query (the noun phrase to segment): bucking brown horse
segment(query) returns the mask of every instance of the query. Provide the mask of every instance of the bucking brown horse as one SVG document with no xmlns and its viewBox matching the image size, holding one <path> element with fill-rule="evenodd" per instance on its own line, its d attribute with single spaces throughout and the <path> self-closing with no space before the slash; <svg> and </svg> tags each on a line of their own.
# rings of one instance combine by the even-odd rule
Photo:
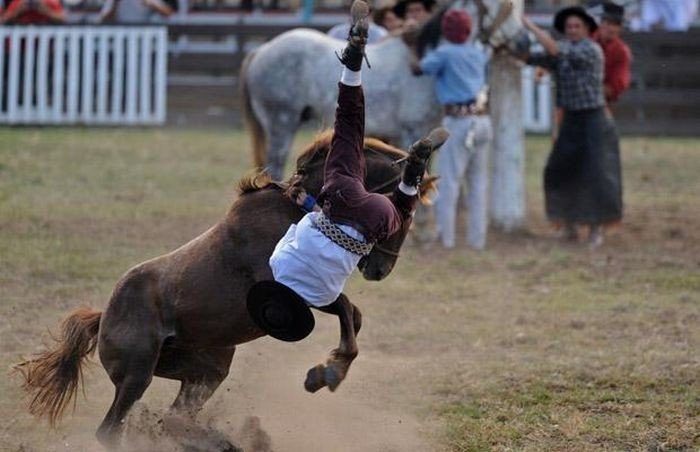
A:
<svg viewBox="0 0 700 452">
<path fill-rule="evenodd" d="M 103 313 L 87 308 L 77 310 L 65 320 L 54 348 L 18 365 L 25 378 L 24 388 L 31 394 L 30 412 L 47 418 L 54 425 L 75 395 L 80 382 L 82 361 L 97 348 L 100 360 L 115 387 L 114 400 L 97 432 L 98 440 L 108 448 L 118 447 L 127 413 L 148 387 L 154 376 L 182 381 L 180 390 L 171 409 L 194 416 L 227 376 L 236 346 L 266 335 L 252 320 L 246 308 L 247 292 L 256 282 L 273 279 L 268 260 L 276 244 L 291 224 L 299 221 L 304 214 L 288 195 L 293 187 L 303 187 L 309 194 L 318 195 L 322 186 L 324 161 L 330 146 L 331 132 L 320 135 L 298 159 L 296 173 L 284 184 L 274 183 L 263 173 L 240 180 L 238 197 L 224 218 L 204 233 L 174 251 L 135 266 L 119 280 Z M 324 387 L 335 390 L 345 377 L 358 352 L 356 336 L 361 326 L 361 313 L 342 293 L 335 302 L 320 310 L 339 316 L 341 335 L 339 347 L 332 351 L 327 361 L 310 369 L 304 384 L 307 391 L 314 392 Z M 369 191 L 391 194 L 399 183 L 404 152 L 368 137 L 365 142 L 367 173 L 365 184 Z M 358 265 L 366 280 L 380 280 L 392 271 L 410 224 L 407 220 L 400 231 L 375 247 Z M 433 178 L 424 178 L 423 194 L 433 187 Z M 220 450 L 236 450 L 231 444 Z"/>
</svg>

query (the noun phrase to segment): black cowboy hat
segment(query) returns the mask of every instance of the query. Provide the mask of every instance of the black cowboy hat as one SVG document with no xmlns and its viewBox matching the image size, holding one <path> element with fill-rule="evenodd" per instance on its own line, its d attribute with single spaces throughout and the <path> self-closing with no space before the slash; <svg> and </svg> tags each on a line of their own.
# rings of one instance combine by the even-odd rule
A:
<svg viewBox="0 0 700 452">
<path fill-rule="evenodd" d="M 408 4 L 413 3 L 422 3 L 424 7 L 427 11 L 431 11 L 436 4 L 436 0 L 401 0 L 395 4 L 393 8 L 393 11 L 398 17 L 404 19 L 406 10 Z"/>
<path fill-rule="evenodd" d="M 584 23 L 588 28 L 590 33 L 593 33 L 598 27 L 596 21 L 588 14 L 584 8 L 577 6 L 573 6 L 562 9 L 556 13 L 553 23 L 553 26 L 559 33 L 564 34 L 566 21 L 570 16 L 576 16 L 582 19 Z"/>
<path fill-rule="evenodd" d="M 271 336 L 282 341 L 292 342 L 301 340 L 308 336 L 314 328 L 315 322 L 313 314 L 304 299 L 293 290 L 283 284 L 271 280 L 257 282 L 250 290 L 247 297 L 247 309 L 257 326 Z"/>
<path fill-rule="evenodd" d="M 615 3 L 611 2 L 607 2 L 603 4 L 603 11 L 601 19 L 618 25 L 622 25 L 624 21 L 624 15 L 625 11 L 624 7 Z"/>
</svg>

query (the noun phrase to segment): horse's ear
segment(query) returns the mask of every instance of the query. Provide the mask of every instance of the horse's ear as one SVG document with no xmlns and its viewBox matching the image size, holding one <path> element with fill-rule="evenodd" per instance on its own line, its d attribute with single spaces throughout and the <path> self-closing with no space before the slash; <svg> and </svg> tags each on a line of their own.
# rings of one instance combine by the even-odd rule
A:
<svg viewBox="0 0 700 452">
<path fill-rule="evenodd" d="M 421 204 L 426 205 L 432 205 L 432 193 L 437 191 L 437 181 L 439 178 L 439 176 L 432 176 L 428 175 L 421 181 L 419 193 L 420 193 L 420 200 Z"/>
</svg>

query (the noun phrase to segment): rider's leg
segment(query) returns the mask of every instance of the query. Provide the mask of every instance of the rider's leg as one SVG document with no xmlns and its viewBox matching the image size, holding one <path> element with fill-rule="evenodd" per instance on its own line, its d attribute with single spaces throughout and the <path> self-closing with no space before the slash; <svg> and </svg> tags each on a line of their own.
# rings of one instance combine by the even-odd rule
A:
<svg viewBox="0 0 700 452">
<path fill-rule="evenodd" d="M 361 84 L 361 69 L 368 32 L 368 25 L 366 17 L 353 17 L 353 21 L 348 38 L 348 42 L 340 58 L 341 62 L 344 66 L 339 85 L 338 103 L 334 128 L 334 134 L 331 144 L 331 151 L 327 158 L 324 176 L 326 183 L 332 183 L 333 177 L 338 175 L 347 176 L 362 182 L 365 174 L 364 153 L 362 152 L 364 137 L 364 97 Z M 354 4 L 365 3 L 356 1 L 352 6 L 354 16 L 357 8 Z"/>
<path fill-rule="evenodd" d="M 409 154 L 406 165 L 403 171 L 401 181 L 394 193 L 392 200 L 399 213 L 405 219 L 413 214 L 418 198 L 418 189 L 427 167 L 428 161 L 432 153 L 442 146 L 449 136 L 448 131 L 441 127 L 433 130 L 429 135 L 414 143 L 409 149 Z"/>
</svg>

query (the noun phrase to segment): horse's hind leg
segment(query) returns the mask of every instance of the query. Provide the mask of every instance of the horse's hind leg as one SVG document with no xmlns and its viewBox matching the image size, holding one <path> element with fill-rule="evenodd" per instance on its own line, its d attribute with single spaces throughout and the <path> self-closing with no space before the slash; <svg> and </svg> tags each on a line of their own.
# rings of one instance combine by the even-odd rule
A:
<svg viewBox="0 0 700 452">
<path fill-rule="evenodd" d="M 115 386 L 115 396 L 112 404 L 97 432 L 98 439 L 107 448 L 117 448 L 127 414 L 135 402 L 140 399 L 152 380 L 154 370 L 163 340 L 162 328 L 160 318 L 150 297 L 142 295 L 149 292 L 149 284 L 142 279 L 132 278 L 124 283 L 112 299 L 101 320 L 98 345 L 100 359 L 111 380 Z"/>
<path fill-rule="evenodd" d="M 337 315 L 340 323 L 341 335 L 339 347 L 333 350 L 325 365 L 319 364 L 308 371 L 305 383 L 305 389 L 310 392 L 315 392 L 326 386 L 333 392 L 345 378 L 352 362 L 358 354 L 356 336 L 361 327 L 361 314 L 358 308 L 352 304 L 345 295 L 341 294 L 335 302 L 330 305 L 319 309 L 325 312 Z"/>
<path fill-rule="evenodd" d="M 102 360 L 116 388 L 113 402 L 97 432 L 98 439 L 106 447 L 116 447 L 119 442 L 119 436 L 123 429 L 126 416 L 135 402 L 140 399 L 146 389 L 152 381 L 153 371 L 158 354 L 159 344 L 153 342 L 149 343 L 134 343 L 132 347 L 121 350 L 117 353 L 111 353 L 110 359 Z"/>
<path fill-rule="evenodd" d="M 221 432 L 196 425 L 194 421 L 197 414 L 227 376 L 232 359 L 235 351 L 235 347 L 204 349 L 179 348 L 166 342 L 162 350 L 155 372 L 157 376 L 180 380 L 181 388 L 171 407 L 172 414 L 185 416 L 168 416 L 165 420 L 166 431 L 176 439 L 189 451 L 197 451 L 201 450 L 226 452 L 239 451 Z"/>
<path fill-rule="evenodd" d="M 133 405 L 142 395 L 152 380 L 152 375 L 149 375 L 145 372 L 140 372 L 127 376 L 122 381 L 115 383 L 116 387 L 114 400 L 107 414 L 97 432 L 97 436 L 100 442 L 107 448 L 113 448 L 119 445 L 119 436 L 122 432 L 125 418 L 128 412 Z"/>
<path fill-rule="evenodd" d="M 156 371 L 156 375 L 181 380 L 181 388 L 170 409 L 178 412 L 185 412 L 192 417 L 196 415 L 228 375 L 231 362 L 235 351 L 234 347 L 198 350 L 170 348 L 166 346 L 163 350 Z"/>
</svg>

